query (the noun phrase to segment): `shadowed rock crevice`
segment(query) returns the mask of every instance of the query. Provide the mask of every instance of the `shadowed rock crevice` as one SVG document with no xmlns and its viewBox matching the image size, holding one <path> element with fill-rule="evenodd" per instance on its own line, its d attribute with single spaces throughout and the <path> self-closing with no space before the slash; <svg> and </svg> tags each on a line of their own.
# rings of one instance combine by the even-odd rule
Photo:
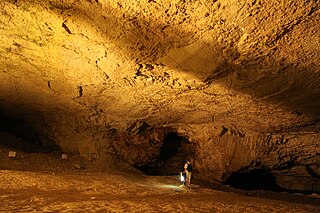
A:
<svg viewBox="0 0 320 213">
<path fill-rule="evenodd" d="M 257 169 L 255 170 L 239 172 L 232 173 L 228 179 L 223 183 L 239 189 L 250 190 L 266 190 L 277 191 L 281 191 L 281 187 L 277 185 L 275 177 L 272 175 L 270 171 L 266 170 Z"/>
<path fill-rule="evenodd" d="M 41 144 L 36 144 L 31 141 L 27 141 L 22 138 L 15 136 L 17 135 L 10 134 L 6 132 L 1 132 L 0 130 L 0 146 L 13 151 L 20 151 L 28 153 L 48 153 L 54 151 L 60 151 L 60 150 L 56 145 L 48 146 L 44 146 Z"/>
<path fill-rule="evenodd" d="M 22 120 L 7 118 L 9 117 L 0 116 L 0 145 L 13 150 L 19 150 L 24 152 L 33 153 L 44 152 L 48 152 L 59 149 L 54 143 L 50 144 L 41 144 L 46 140 L 41 140 L 40 136 L 38 132 Z"/>
<path fill-rule="evenodd" d="M 27 124 L 22 120 L 18 119 L 12 119 L 7 117 L 1 116 L 0 117 L 0 131 L 3 132 L 7 132 L 8 134 L 15 135 L 20 138 L 38 145 L 41 143 L 36 131 Z"/>
<path fill-rule="evenodd" d="M 160 151 L 160 155 L 153 159 L 152 163 L 147 164 L 138 166 L 139 169 L 149 175 L 174 175 L 178 173 L 183 170 L 183 166 L 187 158 L 191 158 L 194 152 L 193 148 L 190 144 L 187 139 L 179 135 L 175 132 L 170 131 L 165 135 Z"/>
<path fill-rule="evenodd" d="M 169 133 L 166 135 L 161 148 L 160 157 L 161 160 L 164 161 L 170 160 L 170 159 L 178 154 L 179 150 L 181 147 L 182 140 L 180 136 L 176 133 Z"/>
</svg>

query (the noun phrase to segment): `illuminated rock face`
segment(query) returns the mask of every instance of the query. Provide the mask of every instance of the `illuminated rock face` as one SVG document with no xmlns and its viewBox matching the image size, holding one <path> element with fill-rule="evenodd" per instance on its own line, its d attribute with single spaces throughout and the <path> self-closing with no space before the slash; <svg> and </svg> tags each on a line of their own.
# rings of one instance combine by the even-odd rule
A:
<svg viewBox="0 0 320 213">
<path fill-rule="evenodd" d="M 188 156 L 194 160 L 196 176 L 206 179 L 224 181 L 237 172 L 249 172 L 256 169 L 270 172 L 280 186 L 290 189 L 320 191 L 319 181 L 320 143 L 319 137 L 320 101 L 320 66 L 319 3 L 315 1 L 263 1 L 255 0 L 251 2 L 229 1 L 133 1 L 129 0 L 63 1 L 32 1 L 7 0 L 1 1 L 0 30 L 0 104 L 1 130 L 47 146 L 56 145 L 68 152 L 77 152 L 91 160 L 101 158 L 108 153 L 122 157 L 132 164 L 152 173 L 175 173 Z"/>
</svg>

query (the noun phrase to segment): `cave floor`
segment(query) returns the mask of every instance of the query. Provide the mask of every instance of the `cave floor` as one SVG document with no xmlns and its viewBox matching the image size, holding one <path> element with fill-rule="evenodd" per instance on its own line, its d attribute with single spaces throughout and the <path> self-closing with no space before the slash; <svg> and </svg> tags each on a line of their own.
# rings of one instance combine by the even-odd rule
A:
<svg viewBox="0 0 320 213">
<path fill-rule="evenodd" d="M 236 190 L 223 190 L 211 187 L 195 180 L 190 188 L 183 187 L 176 176 L 148 176 L 138 172 L 99 171 L 92 169 L 83 169 L 73 161 L 57 159 L 58 155 L 30 153 L 11 158 L 7 157 L 7 150 L 0 149 L 1 160 L 0 165 L 0 211 L 5 212 L 320 212 L 320 197 L 316 195 L 290 195 L 286 193 L 278 193 Z"/>
</svg>

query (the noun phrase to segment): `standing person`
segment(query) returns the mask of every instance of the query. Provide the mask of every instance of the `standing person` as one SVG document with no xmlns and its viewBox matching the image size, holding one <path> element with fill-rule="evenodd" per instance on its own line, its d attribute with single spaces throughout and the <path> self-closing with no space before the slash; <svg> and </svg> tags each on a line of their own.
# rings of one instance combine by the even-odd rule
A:
<svg viewBox="0 0 320 213">
<path fill-rule="evenodd" d="M 189 187 L 190 186 L 192 173 L 193 167 L 191 163 L 190 159 L 188 159 L 184 166 L 184 170 L 186 174 L 186 185 Z"/>
</svg>

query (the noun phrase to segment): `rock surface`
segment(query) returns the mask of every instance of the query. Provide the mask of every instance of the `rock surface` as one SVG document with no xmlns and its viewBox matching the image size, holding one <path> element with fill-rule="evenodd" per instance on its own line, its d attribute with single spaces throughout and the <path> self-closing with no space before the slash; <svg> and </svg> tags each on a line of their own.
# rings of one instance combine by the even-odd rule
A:
<svg viewBox="0 0 320 213">
<path fill-rule="evenodd" d="M 161 1 L 103 0 L 50 0 L 5 0 L 0 3 L 2 10 L 0 17 L 0 69 L 0 130 L 46 146 L 58 145 L 64 152 L 75 152 L 92 161 L 101 159 L 110 154 L 124 159 L 134 166 L 152 168 L 154 172 L 173 173 L 186 157 L 193 158 L 196 176 L 209 180 L 226 181 L 230 175 L 236 172 L 249 172 L 254 169 L 261 169 L 272 172 L 280 186 L 294 190 L 320 191 L 319 177 L 320 147 L 320 61 L 319 2 L 315 0 L 293 1 L 278 0 L 241 2 L 233 0 L 198 1 L 190 0 Z"/>
<path fill-rule="evenodd" d="M 261 190 L 253 190 L 247 191 L 202 181 L 193 180 L 189 188 L 181 184 L 178 175 L 162 176 L 154 176 L 146 175 L 134 169 L 126 163 L 118 159 L 112 167 L 95 164 L 88 164 L 77 155 L 68 155 L 68 159 L 62 159 L 58 153 L 26 153 L 18 150 L 15 160 L 7 156 L 8 150 L 0 145 L 0 204 L 0 212 L 12 213 L 17 211 L 28 212 L 193 212 L 197 213 L 208 212 L 292 212 L 307 213 L 320 211 L 320 196 L 315 193 L 309 195 L 273 192 Z M 78 168 L 73 165 L 84 163 L 84 168 Z M 186 203 L 185 197 L 189 197 Z"/>
</svg>

